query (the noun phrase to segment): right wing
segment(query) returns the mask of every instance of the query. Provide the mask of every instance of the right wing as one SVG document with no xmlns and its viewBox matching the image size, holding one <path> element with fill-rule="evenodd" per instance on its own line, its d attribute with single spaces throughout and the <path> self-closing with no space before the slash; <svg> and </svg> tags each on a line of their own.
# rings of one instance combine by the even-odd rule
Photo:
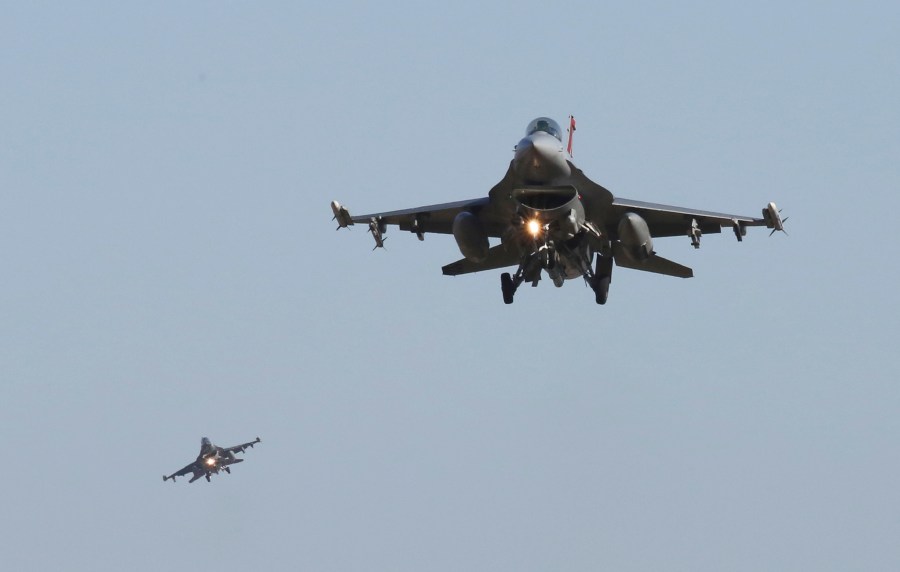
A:
<svg viewBox="0 0 900 572">
<path fill-rule="evenodd" d="M 331 201 L 331 207 L 340 229 L 355 224 L 367 225 L 375 238 L 376 246 L 383 246 L 383 235 L 387 225 L 396 225 L 401 230 L 409 231 L 417 235 L 420 240 L 424 240 L 424 233 L 453 234 L 453 221 L 460 212 L 470 212 L 477 217 L 488 237 L 501 238 L 509 223 L 515 210 L 515 204 L 509 200 L 514 176 L 511 164 L 502 180 L 489 191 L 488 196 L 474 199 L 357 216 L 352 216 L 346 208 L 336 201 Z"/>
<path fill-rule="evenodd" d="M 174 481 L 175 477 L 184 476 L 190 473 L 197 473 L 196 461 L 188 465 L 176 472 L 168 476 L 164 476 L 163 479 L 165 481 L 170 479 Z"/>
</svg>

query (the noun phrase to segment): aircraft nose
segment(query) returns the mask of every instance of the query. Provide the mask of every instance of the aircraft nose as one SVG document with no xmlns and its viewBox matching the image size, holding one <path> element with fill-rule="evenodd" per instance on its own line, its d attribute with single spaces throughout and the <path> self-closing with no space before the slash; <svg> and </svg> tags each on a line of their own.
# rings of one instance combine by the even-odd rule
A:
<svg viewBox="0 0 900 572">
<path fill-rule="evenodd" d="M 569 174 L 568 165 L 564 157 L 562 145 L 555 137 L 542 133 L 536 133 L 522 139 L 516 147 L 515 156 L 516 171 L 525 182 L 536 183 L 546 183 L 555 178 Z"/>
</svg>

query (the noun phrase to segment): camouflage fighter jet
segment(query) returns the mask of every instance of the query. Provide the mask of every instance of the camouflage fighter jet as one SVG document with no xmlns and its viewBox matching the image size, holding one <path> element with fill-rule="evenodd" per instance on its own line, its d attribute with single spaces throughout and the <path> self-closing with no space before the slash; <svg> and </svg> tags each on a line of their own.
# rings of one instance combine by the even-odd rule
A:
<svg viewBox="0 0 900 572">
<path fill-rule="evenodd" d="M 570 117 L 568 145 L 564 146 L 560 126 L 550 118 L 540 116 L 529 124 L 524 138 L 516 145 L 513 158 L 503 179 L 492 188 L 487 197 L 402 210 L 354 216 L 337 201 L 332 201 L 331 207 L 339 229 L 358 224 L 365 225 L 374 237 L 376 247 L 383 247 L 388 225 L 395 225 L 423 240 L 426 233 L 452 234 L 464 258 L 443 267 L 443 274 L 452 276 L 516 266 L 516 272 L 501 274 L 501 287 L 504 303 L 511 304 L 518 286 L 527 282 L 536 287 L 544 272 L 558 288 L 567 280 L 582 277 L 594 293 L 597 304 L 606 304 L 614 264 L 621 267 L 684 278 L 693 277 L 692 269 L 657 255 L 652 238 L 686 235 L 694 248 L 699 248 L 701 235 L 721 232 L 722 228 L 731 228 L 739 242 L 745 237 L 747 226 L 765 226 L 774 232 L 784 230 L 780 212 L 774 203 L 768 203 L 759 218 L 664 205 L 615 197 L 610 191 L 589 179 L 571 160 L 574 119 Z M 491 245 L 490 239 L 499 239 L 499 244 Z"/>
<path fill-rule="evenodd" d="M 176 477 L 184 476 L 190 473 L 194 474 L 188 483 L 192 483 L 204 476 L 209 483 L 212 474 L 223 470 L 227 473 L 231 472 L 229 465 L 240 463 L 245 459 L 235 458 L 235 453 L 242 453 L 248 448 L 252 448 L 257 443 L 261 442 L 259 436 L 253 441 L 232 447 L 223 448 L 212 444 L 209 438 L 202 437 L 200 452 L 195 461 L 169 476 L 163 476 L 163 481 L 170 480 L 175 481 Z"/>
</svg>

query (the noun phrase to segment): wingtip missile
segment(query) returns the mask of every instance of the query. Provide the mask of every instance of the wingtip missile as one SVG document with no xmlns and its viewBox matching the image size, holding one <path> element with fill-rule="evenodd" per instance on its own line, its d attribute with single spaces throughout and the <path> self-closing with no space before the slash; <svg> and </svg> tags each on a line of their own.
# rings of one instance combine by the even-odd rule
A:
<svg viewBox="0 0 900 572">
<path fill-rule="evenodd" d="M 774 202 L 770 202 L 762 211 L 763 217 L 766 222 L 766 226 L 772 229 L 770 236 L 776 231 L 780 231 L 787 234 L 784 228 L 784 224 L 788 219 L 787 217 L 783 218 L 781 216 L 781 210 L 777 208 L 776 204 Z"/>
<path fill-rule="evenodd" d="M 336 220 L 339 226 L 336 230 L 347 227 L 354 224 L 351 216 L 348 210 L 337 201 L 334 199 L 331 203 L 331 207 L 334 214 L 333 220 Z"/>
</svg>

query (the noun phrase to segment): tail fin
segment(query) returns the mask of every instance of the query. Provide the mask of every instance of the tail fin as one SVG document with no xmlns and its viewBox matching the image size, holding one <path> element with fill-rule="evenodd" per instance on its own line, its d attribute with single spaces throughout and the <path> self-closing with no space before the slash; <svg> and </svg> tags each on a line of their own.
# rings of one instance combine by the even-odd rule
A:
<svg viewBox="0 0 900 572">
<path fill-rule="evenodd" d="M 570 158 L 573 156 L 573 134 L 576 129 L 574 116 L 570 115 L 569 117 L 570 121 L 568 132 L 568 138 L 567 151 Z"/>
</svg>

